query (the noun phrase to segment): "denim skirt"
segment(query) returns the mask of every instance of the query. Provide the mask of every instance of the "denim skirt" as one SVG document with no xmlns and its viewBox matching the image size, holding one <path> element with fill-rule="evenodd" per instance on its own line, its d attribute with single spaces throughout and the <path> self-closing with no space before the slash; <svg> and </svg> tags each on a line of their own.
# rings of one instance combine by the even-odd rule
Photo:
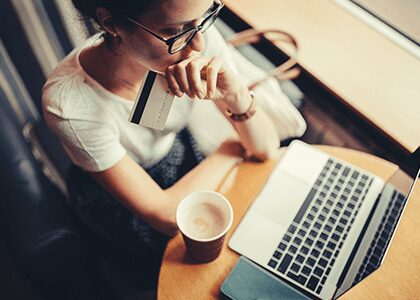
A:
<svg viewBox="0 0 420 300">
<path fill-rule="evenodd" d="M 66 179 L 69 192 L 71 206 L 83 225 L 95 236 L 115 250 L 118 256 L 121 256 L 121 261 L 125 261 L 130 273 L 138 282 L 139 286 L 145 289 L 156 289 L 158 275 L 163 254 L 168 238 L 163 234 L 157 231 L 123 206 L 100 186 L 89 174 L 73 164 Z M 175 142 L 167 155 L 157 163 L 145 170 L 163 190 L 172 185 L 204 159 L 202 152 L 198 149 L 197 144 L 186 127 L 176 135 Z"/>
</svg>

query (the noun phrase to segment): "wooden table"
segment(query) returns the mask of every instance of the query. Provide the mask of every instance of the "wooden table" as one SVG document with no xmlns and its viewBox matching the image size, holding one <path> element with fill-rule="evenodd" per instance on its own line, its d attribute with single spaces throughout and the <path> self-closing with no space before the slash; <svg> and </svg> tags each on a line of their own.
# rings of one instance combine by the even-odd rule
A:
<svg viewBox="0 0 420 300">
<path fill-rule="evenodd" d="M 331 0 L 265 0 L 259 3 L 252 0 L 225 0 L 226 6 L 242 19 L 256 29 L 281 29 L 293 34 L 300 46 L 299 65 L 318 80 L 324 87 L 339 98 L 342 102 L 364 118 L 408 154 L 416 150 L 420 142 L 420 61 L 335 3 Z M 278 43 L 279 49 L 286 53 L 291 51 Z"/>
<path fill-rule="evenodd" d="M 383 265 L 376 271 L 340 298 L 344 299 L 420 299 L 420 236 L 417 231 L 420 226 L 420 186 L 417 184 L 398 229 L 391 247 Z M 239 258 L 238 254 L 228 248 L 226 244 L 220 257 L 212 263 L 206 264 L 195 264 L 187 257 L 182 237 L 179 235 L 170 241 L 165 252 L 160 274 L 158 289 L 158 299 L 218 299 L 220 294 L 220 286 Z M 261 189 L 276 163 L 284 152 L 284 148 L 280 148 L 277 159 L 261 163 L 244 162 L 228 180 L 230 184 L 222 191 L 231 202 L 235 217 L 232 229 L 227 235 L 228 239 L 251 203 Z M 395 165 L 372 155 L 353 150 L 326 146 L 319 146 L 320 149 L 337 157 L 361 167 L 385 179 L 389 178 L 396 169 Z"/>
</svg>

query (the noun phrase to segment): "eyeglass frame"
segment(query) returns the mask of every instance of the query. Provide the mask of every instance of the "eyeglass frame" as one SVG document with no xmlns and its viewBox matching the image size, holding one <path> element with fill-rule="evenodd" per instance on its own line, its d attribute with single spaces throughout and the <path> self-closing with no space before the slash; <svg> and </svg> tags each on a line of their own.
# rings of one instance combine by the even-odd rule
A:
<svg viewBox="0 0 420 300">
<path fill-rule="evenodd" d="M 127 16 L 126 19 L 132 22 L 137 25 L 144 30 L 166 44 L 168 47 L 168 53 L 172 55 L 180 51 L 186 47 L 193 39 L 197 33 L 201 31 L 205 24 L 214 17 L 213 23 L 217 18 L 219 13 L 224 6 L 224 1 L 218 0 L 213 1 L 218 4 L 218 7 L 198 25 L 191 28 L 177 35 L 170 38 L 166 38 L 159 35 L 153 31 L 132 18 Z M 172 48 L 175 42 L 185 35 L 191 33 L 191 31 L 195 31 L 191 36 L 185 43 L 181 48 L 174 52 L 171 51 Z"/>
</svg>

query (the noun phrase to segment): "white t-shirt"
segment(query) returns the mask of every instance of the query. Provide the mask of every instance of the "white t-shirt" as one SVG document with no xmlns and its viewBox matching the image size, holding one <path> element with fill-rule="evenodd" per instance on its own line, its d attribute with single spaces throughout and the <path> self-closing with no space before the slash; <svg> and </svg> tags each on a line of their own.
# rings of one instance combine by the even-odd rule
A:
<svg viewBox="0 0 420 300">
<path fill-rule="evenodd" d="M 51 130 L 56 134 L 72 162 L 85 170 L 96 172 L 105 170 L 111 167 L 123 158 L 126 153 L 143 167 L 149 167 L 164 157 L 172 147 L 177 132 L 188 126 L 198 141 L 201 149 L 205 154 L 210 153 L 222 140 L 214 137 L 224 136 L 216 133 L 207 135 L 205 131 L 212 128 L 211 123 L 199 124 L 204 121 L 200 114 L 206 113 L 215 115 L 219 114 L 214 119 L 225 133 L 234 130 L 217 109 L 213 102 L 208 100 L 198 101 L 192 101 L 186 96 L 174 102 L 170 112 L 166 126 L 163 131 L 156 130 L 130 123 L 128 119 L 134 102 L 114 94 L 107 90 L 85 72 L 79 63 L 79 55 L 83 49 L 91 46 L 97 41 L 99 36 L 95 35 L 87 40 L 85 44 L 73 50 L 66 58 L 62 60 L 49 77 L 43 89 L 42 105 L 44 119 Z M 212 26 L 205 34 L 206 46 L 203 56 L 220 56 L 225 62 L 227 67 L 237 74 L 236 68 L 227 45 L 216 28 Z M 199 107 L 211 108 L 207 113 L 202 109 L 195 115 L 195 121 L 189 123 L 192 113 L 199 102 Z M 294 110 L 291 118 L 301 123 L 300 115 Z M 285 128 L 278 119 L 279 128 Z M 295 131 L 287 135 L 296 135 Z M 298 135 L 302 129 L 297 128 Z"/>
</svg>

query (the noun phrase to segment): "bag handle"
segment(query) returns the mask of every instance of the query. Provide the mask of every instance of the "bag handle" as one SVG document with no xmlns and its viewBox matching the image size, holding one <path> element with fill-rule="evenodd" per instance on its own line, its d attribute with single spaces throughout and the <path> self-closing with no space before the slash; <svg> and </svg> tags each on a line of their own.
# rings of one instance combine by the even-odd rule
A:
<svg viewBox="0 0 420 300">
<path fill-rule="evenodd" d="M 253 28 L 239 32 L 226 40 L 227 44 L 237 48 L 242 45 L 247 44 L 253 44 L 257 43 L 263 39 L 265 39 L 273 43 L 278 42 L 283 42 L 292 46 L 293 50 L 288 60 L 267 73 L 266 76 L 250 84 L 248 87 L 251 91 L 257 86 L 269 79 L 274 78 L 278 80 L 284 80 L 296 78 L 300 74 L 301 70 L 297 65 L 298 44 L 295 38 L 290 34 L 284 31 L 275 29 L 263 30 L 257 30 Z"/>
</svg>

